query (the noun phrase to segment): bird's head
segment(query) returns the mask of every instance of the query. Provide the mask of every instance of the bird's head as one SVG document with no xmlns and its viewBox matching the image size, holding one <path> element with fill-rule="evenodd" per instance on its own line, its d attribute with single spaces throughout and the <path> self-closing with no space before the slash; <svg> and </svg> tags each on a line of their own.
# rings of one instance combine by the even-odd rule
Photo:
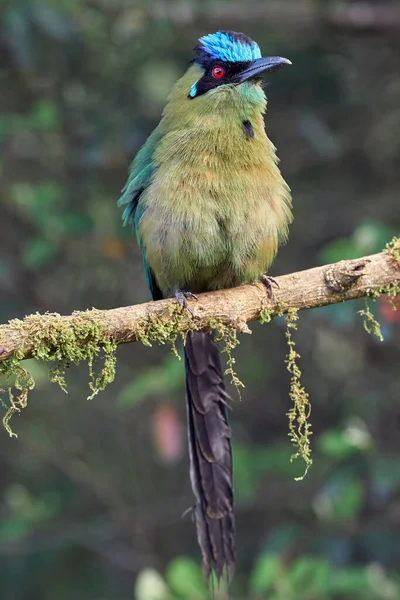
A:
<svg viewBox="0 0 400 600">
<path fill-rule="evenodd" d="M 223 86 L 239 86 L 246 82 L 258 83 L 263 75 L 277 70 L 292 63 L 287 59 L 278 56 L 262 57 L 258 44 L 246 35 L 231 31 L 220 31 L 200 38 L 200 45 L 196 46 L 194 64 L 199 66 L 202 70 L 202 76 L 195 81 L 188 92 L 188 99 L 194 99 Z"/>
</svg>

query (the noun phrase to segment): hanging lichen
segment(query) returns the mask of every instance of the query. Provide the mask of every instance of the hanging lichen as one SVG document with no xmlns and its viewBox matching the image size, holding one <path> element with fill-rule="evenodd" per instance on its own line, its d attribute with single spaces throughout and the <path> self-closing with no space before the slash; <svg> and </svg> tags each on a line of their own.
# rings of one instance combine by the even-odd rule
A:
<svg viewBox="0 0 400 600">
<path fill-rule="evenodd" d="M 151 346 L 155 343 L 162 344 L 170 344 L 173 354 L 180 358 L 176 346 L 176 344 L 179 338 L 184 339 L 189 332 L 193 332 L 197 330 L 196 322 L 187 310 L 182 310 L 180 306 L 175 303 L 171 303 L 169 310 L 169 320 L 162 319 L 160 316 L 153 314 L 144 320 L 135 327 L 135 333 L 139 341 L 147 346 Z"/>
<path fill-rule="evenodd" d="M 368 333 L 373 335 L 378 338 L 381 342 L 385 340 L 382 334 L 380 324 L 375 317 L 371 309 L 369 304 L 368 299 L 365 299 L 365 309 L 361 309 L 356 313 L 364 317 L 363 324 L 364 330 Z"/>
<path fill-rule="evenodd" d="M 49 381 L 58 384 L 63 391 L 67 393 L 66 370 L 71 364 L 87 363 L 89 372 L 89 388 L 91 392 L 87 399 L 92 398 L 115 379 L 117 341 L 111 340 L 104 325 L 98 317 L 98 311 L 94 310 L 83 312 L 75 312 L 67 319 L 57 314 L 31 315 L 22 320 L 12 320 L 9 325 L 24 334 L 24 338 L 29 340 L 31 357 L 54 365 L 49 370 Z M 196 321 L 188 311 L 182 309 L 174 303 L 170 303 L 168 320 L 157 315 L 151 315 L 134 327 L 134 335 L 145 345 L 150 346 L 154 343 L 171 345 L 172 352 L 179 358 L 176 345 L 179 338 L 185 339 L 189 333 L 199 330 Z M 34 386 L 35 382 L 29 371 L 21 366 L 21 360 L 26 356 L 26 348 L 21 348 L 14 355 L 0 362 L 0 376 L 4 376 L 9 402 L 0 401 L 6 411 L 3 424 L 9 434 L 13 435 L 9 422 L 13 414 L 19 411 L 27 405 L 28 393 Z M 237 328 L 233 325 L 227 325 L 214 319 L 210 324 L 210 328 L 217 330 L 217 339 L 222 345 L 222 352 L 228 353 L 226 374 L 230 375 L 232 383 L 238 388 L 244 387 L 234 370 L 235 361 L 232 350 L 238 345 Z"/>
<path fill-rule="evenodd" d="M 236 361 L 233 355 L 233 351 L 240 342 L 237 334 L 237 330 L 234 326 L 225 324 L 219 320 L 212 320 L 210 323 L 210 328 L 216 331 L 215 341 L 220 342 L 222 345 L 221 351 L 227 355 L 227 368 L 225 371 L 225 375 L 229 375 L 231 383 L 235 386 L 239 396 L 241 398 L 240 388 L 244 388 L 244 385 L 237 375 L 234 366 Z"/>
<path fill-rule="evenodd" d="M 301 371 L 297 362 L 301 355 L 296 350 L 295 341 L 293 340 L 292 333 L 297 330 L 298 311 L 295 309 L 289 309 L 285 318 L 287 324 L 285 335 L 288 347 L 288 351 L 285 362 L 288 370 L 291 374 L 290 387 L 290 397 L 293 403 L 292 407 L 287 414 L 289 418 L 289 437 L 296 451 L 291 457 L 291 461 L 301 457 L 304 461 L 306 466 L 305 471 L 301 477 L 294 478 L 297 481 L 303 479 L 312 463 L 310 441 L 310 436 L 312 435 L 311 426 L 309 419 L 311 411 L 311 406 L 308 394 L 301 383 Z"/>
<path fill-rule="evenodd" d="M 8 404 L 0 398 L 0 402 L 6 411 L 3 421 L 3 424 L 10 437 L 17 435 L 12 431 L 9 422 L 12 416 L 27 406 L 28 396 L 29 391 L 33 389 L 35 385 L 34 380 L 29 371 L 21 366 L 20 359 L 18 355 L 8 358 L 0 363 L 0 376 L 4 375 L 8 396 Z M 6 391 L 0 388 L 0 392 Z"/>
<path fill-rule="evenodd" d="M 70 319 L 66 319 L 57 314 L 49 314 L 43 315 L 35 314 L 27 317 L 22 321 L 16 319 L 10 322 L 14 329 L 24 331 L 29 340 L 35 340 L 30 353 L 33 358 L 56 364 L 49 371 L 49 380 L 58 384 L 63 391 L 67 392 L 65 376 L 66 368 L 72 363 L 77 365 L 83 362 L 87 362 L 89 371 L 89 388 L 91 392 L 88 399 L 92 398 L 114 380 L 116 360 L 116 342 L 110 339 L 104 326 L 98 318 L 96 310 L 84 312 L 74 312 Z M 6 408 L 6 413 L 3 419 L 3 424 L 10 435 L 14 435 L 9 424 L 11 416 L 27 405 L 28 393 L 34 386 L 34 379 L 27 370 L 21 366 L 20 362 L 26 355 L 23 347 L 16 354 L 0 362 L 0 375 L 4 376 L 8 394 L 9 405 L 2 401 L 2 405 Z M 95 365 L 102 360 L 100 368 L 96 372 Z"/>
</svg>

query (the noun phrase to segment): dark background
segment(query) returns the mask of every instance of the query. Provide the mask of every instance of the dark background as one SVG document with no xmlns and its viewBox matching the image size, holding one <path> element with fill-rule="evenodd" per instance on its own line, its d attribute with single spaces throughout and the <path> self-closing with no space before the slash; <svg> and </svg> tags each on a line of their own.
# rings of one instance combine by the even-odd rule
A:
<svg viewBox="0 0 400 600">
<path fill-rule="evenodd" d="M 264 54 L 280 54 L 291 59 L 294 66 L 269 78 L 267 132 L 279 149 L 282 172 L 293 190 L 295 218 L 288 245 L 280 250 L 273 275 L 379 251 L 400 229 L 400 11 L 399 2 L 257 1 L 0 0 L 0 322 L 34 312 L 116 307 L 149 300 L 140 256 L 131 232 L 123 229 L 117 201 L 130 161 L 158 121 L 172 83 L 184 73 L 198 36 L 221 29 L 241 30 L 257 40 Z M 231 416 L 234 447 L 238 561 L 232 592 L 234 598 L 281 600 L 400 599 L 400 375 L 399 315 L 382 298 L 372 306 L 382 326 L 385 342 L 365 333 L 360 311 L 363 301 L 302 313 L 295 338 L 305 385 L 312 401 L 313 465 L 303 482 L 293 480 L 304 471 L 302 461 L 291 463 L 287 413 L 290 407 L 284 321 L 252 326 L 253 336 L 243 336 L 235 353 L 238 374 L 246 386 L 240 402 L 234 389 Z M 46 365 L 28 361 L 37 383 L 25 411 L 11 420 L 17 439 L 0 430 L 0 593 L 3 600 L 161 600 L 206 598 L 194 528 L 189 517 L 180 516 L 193 502 L 188 473 L 182 364 L 164 347 L 147 348 L 135 343 L 118 349 L 117 380 L 91 402 L 86 402 L 88 374 L 84 366 L 69 369 L 67 395 L 48 381 Z"/>
</svg>

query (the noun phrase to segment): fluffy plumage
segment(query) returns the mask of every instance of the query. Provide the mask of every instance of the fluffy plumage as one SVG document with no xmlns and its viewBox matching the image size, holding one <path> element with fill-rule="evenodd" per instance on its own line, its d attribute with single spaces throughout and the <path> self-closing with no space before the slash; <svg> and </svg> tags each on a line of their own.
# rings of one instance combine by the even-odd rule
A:
<svg viewBox="0 0 400 600">
<path fill-rule="evenodd" d="M 280 242 L 285 242 L 292 217 L 290 192 L 278 169 L 275 148 L 266 135 L 263 116 L 266 109 L 266 98 L 258 79 L 250 79 L 240 83 L 236 76 L 213 87 L 204 87 L 205 78 L 212 77 L 213 59 L 223 65 L 226 73 L 244 70 L 261 56 L 258 45 L 242 33 L 218 32 L 201 38 L 201 45 L 195 49 L 196 60 L 173 88 L 159 125 L 150 136 L 132 163 L 129 178 L 118 203 L 126 206 L 123 214 L 124 224 L 133 224 L 142 251 L 147 280 L 154 299 L 172 297 L 179 290 L 201 292 L 229 287 L 258 280 L 271 264 Z M 197 502 L 194 513 L 206 576 L 214 569 L 219 577 L 226 567 L 230 573 L 235 565 L 231 436 L 226 415 L 227 396 L 217 346 L 209 334 L 199 332 L 187 339 L 185 349 L 186 386 L 191 484 Z M 199 81 L 204 85 L 200 96 L 196 90 Z"/>
<path fill-rule="evenodd" d="M 279 242 L 286 239 L 291 214 L 289 190 L 279 173 L 274 147 L 265 134 L 263 116 L 266 106 L 266 101 L 262 88 L 251 82 L 236 86 L 223 86 L 211 91 L 193 102 L 187 100 L 187 91 L 200 73 L 200 67 L 193 65 L 174 88 L 159 127 L 160 137 L 154 149 L 152 164 L 153 173 L 148 187 L 143 190 L 135 219 L 139 242 L 146 250 L 147 261 L 155 274 L 159 287 L 167 297 L 179 288 L 195 292 L 235 286 L 247 281 L 254 281 L 268 268 L 276 253 Z M 242 124 L 245 119 L 252 123 L 254 136 L 251 140 L 245 133 Z M 139 184 L 137 177 L 134 184 L 136 188 Z"/>
</svg>

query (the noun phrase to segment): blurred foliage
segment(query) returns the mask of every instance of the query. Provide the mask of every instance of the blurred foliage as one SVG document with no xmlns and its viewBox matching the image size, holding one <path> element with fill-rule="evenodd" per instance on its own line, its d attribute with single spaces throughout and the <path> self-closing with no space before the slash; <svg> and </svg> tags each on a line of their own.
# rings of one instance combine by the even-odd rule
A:
<svg viewBox="0 0 400 600">
<path fill-rule="evenodd" d="M 250 574 L 249 588 L 243 597 L 254 598 L 267 598 L 271 600 L 309 600 L 335 598 L 361 600 L 398 599 L 400 592 L 400 578 L 398 574 L 388 574 L 378 563 L 363 567 L 335 568 L 328 560 L 311 555 L 304 555 L 287 564 L 279 554 L 262 553 L 258 558 Z M 136 600 L 179 600 L 183 599 L 206 600 L 210 597 L 198 564 L 191 559 L 181 557 L 173 560 L 168 567 L 165 580 L 156 572 L 146 569 L 139 575 L 135 590 Z M 216 599 L 226 597 L 226 586 L 222 580 L 221 583 L 211 582 L 210 586 Z"/>
<path fill-rule="evenodd" d="M 121 306 L 149 300 L 140 256 L 130 231 L 122 228 L 116 202 L 131 160 L 158 120 L 172 84 L 184 71 L 198 36 L 221 28 L 243 30 L 257 40 L 264 52 L 290 57 L 293 67 L 273 76 L 268 84 L 267 132 L 278 147 L 282 170 L 294 193 L 295 217 L 289 244 L 281 250 L 273 273 L 283 273 L 379 251 L 400 228 L 399 199 L 400 109 L 398 11 L 395 0 L 344 1 L 296 0 L 239 3 L 231 0 L 0 0 L 0 321 L 38 312 Z M 234 353 L 238 375 L 245 384 L 241 403 L 234 388 L 230 421 L 233 429 L 238 561 L 231 591 L 234 598 L 281 600 L 396 600 L 400 595 L 399 359 L 399 314 L 383 296 L 371 307 L 381 325 L 384 342 L 363 332 L 360 301 L 301 313 L 295 343 L 301 355 L 302 379 L 312 404 L 313 465 L 303 482 L 295 483 L 299 466 L 291 463 L 286 414 L 290 405 L 283 321 L 254 327 L 253 336 L 242 336 Z M 69 369 L 67 396 L 49 383 L 45 366 L 36 362 L 29 366 L 37 382 L 27 409 L 13 424 L 18 440 L 0 434 L 0 568 L 1 596 L 7 600 L 111 600 L 134 597 L 140 600 L 199 600 L 207 596 L 191 517 L 179 518 L 193 502 L 188 473 L 182 364 L 165 349 L 134 344 L 118 349 L 117 381 L 88 404 L 85 367 Z M 225 594 L 214 584 L 215 598 Z"/>
</svg>

